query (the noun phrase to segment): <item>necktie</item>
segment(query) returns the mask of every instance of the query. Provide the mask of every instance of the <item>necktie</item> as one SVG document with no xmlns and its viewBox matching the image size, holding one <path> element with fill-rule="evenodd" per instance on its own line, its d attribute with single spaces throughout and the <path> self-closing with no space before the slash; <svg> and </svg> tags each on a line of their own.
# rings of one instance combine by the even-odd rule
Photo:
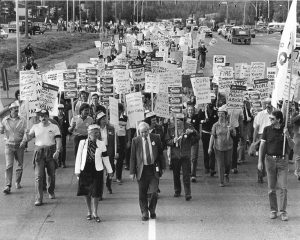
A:
<svg viewBox="0 0 300 240">
<path fill-rule="evenodd" d="M 148 140 L 149 139 L 145 138 L 145 144 L 146 158 L 147 165 L 151 165 L 151 158 L 149 145 Z"/>
<path fill-rule="evenodd" d="M 244 105 L 244 109 L 246 117 L 246 121 L 249 121 L 250 120 L 248 112 L 246 105 Z"/>
</svg>

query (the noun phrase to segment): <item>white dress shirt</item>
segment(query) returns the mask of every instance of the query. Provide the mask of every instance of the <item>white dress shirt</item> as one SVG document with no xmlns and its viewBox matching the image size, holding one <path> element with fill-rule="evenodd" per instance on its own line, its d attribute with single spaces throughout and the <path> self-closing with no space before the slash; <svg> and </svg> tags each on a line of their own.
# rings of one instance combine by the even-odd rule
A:
<svg viewBox="0 0 300 240">
<path fill-rule="evenodd" d="M 104 128 L 100 128 L 102 142 L 103 140 L 104 142 L 107 147 L 108 143 L 107 132 L 107 127 L 105 126 Z"/>
</svg>

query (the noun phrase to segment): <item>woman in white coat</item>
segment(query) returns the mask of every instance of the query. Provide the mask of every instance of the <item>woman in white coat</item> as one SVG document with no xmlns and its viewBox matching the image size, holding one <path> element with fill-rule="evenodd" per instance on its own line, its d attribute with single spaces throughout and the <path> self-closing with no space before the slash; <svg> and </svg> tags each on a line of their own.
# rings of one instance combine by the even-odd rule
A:
<svg viewBox="0 0 300 240">
<path fill-rule="evenodd" d="M 88 126 L 88 138 L 80 141 L 76 158 L 75 169 L 75 173 L 78 179 L 79 179 L 78 186 L 77 196 L 85 196 L 87 206 L 88 210 L 87 220 L 95 219 L 96 223 L 101 221 L 99 217 L 97 212 L 98 208 L 98 204 L 99 198 L 101 194 L 101 190 L 103 182 L 103 171 L 105 166 L 108 173 L 112 176 L 112 167 L 111 167 L 105 144 L 103 141 L 98 140 L 100 135 L 100 127 L 95 124 Z"/>
</svg>

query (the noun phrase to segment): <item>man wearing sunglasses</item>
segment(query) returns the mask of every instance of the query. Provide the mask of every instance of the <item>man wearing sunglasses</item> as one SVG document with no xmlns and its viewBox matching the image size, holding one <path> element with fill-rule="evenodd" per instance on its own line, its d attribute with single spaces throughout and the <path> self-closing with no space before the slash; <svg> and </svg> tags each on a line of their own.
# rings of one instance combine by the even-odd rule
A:
<svg viewBox="0 0 300 240">
<path fill-rule="evenodd" d="M 56 160 L 58 159 L 62 144 L 61 139 L 61 133 L 58 126 L 54 124 L 49 121 L 49 114 L 48 110 L 42 109 L 39 113 L 40 122 L 33 125 L 28 134 L 26 134 L 21 144 L 21 148 L 23 146 L 32 139 L 35 138 L 34 160 L 33 160 L 35 172 L 35 180 L 36 178 L 35 187 L 36 197 L 35 206 L 39 206 L 43 204 L 43 178 L 45 177 L 44 170 L 46 166 L 48 177 L 48 191 L 50 199 L 55 199 L 54 189 L 55 187 L 55 172 Z"/>
<path fill-rule="evenodd" d="M 267 173 L 268 189 L 270 208 L 270 218 L 273 219 L 277 218 L 277 212 L 279 211 L 282 221 L 288 221 L 288 216 L 286 211 L 287 201 L 287 186 L 288 164 L 288 150 L 293 148 L 293 142 L 287 129 L 288 128 L 284 128 L 283 117 L 282 112 L 278 110 L 274 110 L 269 118 L 271 122 L 271 125 L 264 128 L 262 136 L 259 150 L 258 169 L 262 171 L 263 167 L 263 163 L 265 160 L 266 171 Z M 277 204 L 277 198 L 276 194 L 277 182 L 278 184 L 278 189 L 280 190 L 279 207 Z M 285 149 L 284 146 L 284 138 L 287 138 Z"/>
</svg>

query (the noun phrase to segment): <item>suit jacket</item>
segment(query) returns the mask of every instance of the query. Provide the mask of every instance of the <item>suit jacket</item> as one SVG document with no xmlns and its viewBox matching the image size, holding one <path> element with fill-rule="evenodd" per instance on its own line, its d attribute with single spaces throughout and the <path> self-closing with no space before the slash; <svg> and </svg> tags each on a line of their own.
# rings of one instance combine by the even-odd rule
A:
<svg viewBox="0 0 300 240">
<path fill-rule="evenodd" d="M 113 159 L 115 156 L 115 148 L 117 147 L 117 153 L 118 151 L 118 147 L 115 143 L 115 128 L 112 126 L 108 124 L 106 125 L 107 133 L 107 144 L 106 149 L 107 147 L 107 153 L 109 157 Z M 117 139 L 117 144 L 118 142 L 118 137 Z"/>
<path fill-rule="evenodd" d="M 97 140 L 96 141 L 97 147 L 95 153 L 95 167 L 97 171 L 102 171 L 105 165 L 105 167 L 108 173 L 113 173 L 112 168 L 110 164 L 109 157 L 107 156 L 101 156 L 104 155 L 102 154 L 107 152 L 106 147 L 103 141 Z M 77 153 L 75 165 L 75 174 L 80 174 L 81 171 L 84 170 L 85 165 L 87 156 L 88 140 L 89 139 L 85 139 L 80 141 Z"/>
<path fill-rule="evenodd" d="M 140 180 L 143 170 L 144 163 L 143 154 L 143 143 L 142 136 L 138 136 L 134 138 L 133 137 L 131 149 L 130 168 L 130 174 L 136 174 L 137 180 Z M 159 178 L 162 174 L 162 169 L 165 169 L 165 160 L 164 158 L 162 144 L 159 135 L 150 133 L 150 135 L 149 133 L 151 143 L 153 156 L 154 160 L 154 163 L 158 165 L 160 171 L 158 174 L 154 169 L 155 173 L 155 177 Z"/>
</svg>

